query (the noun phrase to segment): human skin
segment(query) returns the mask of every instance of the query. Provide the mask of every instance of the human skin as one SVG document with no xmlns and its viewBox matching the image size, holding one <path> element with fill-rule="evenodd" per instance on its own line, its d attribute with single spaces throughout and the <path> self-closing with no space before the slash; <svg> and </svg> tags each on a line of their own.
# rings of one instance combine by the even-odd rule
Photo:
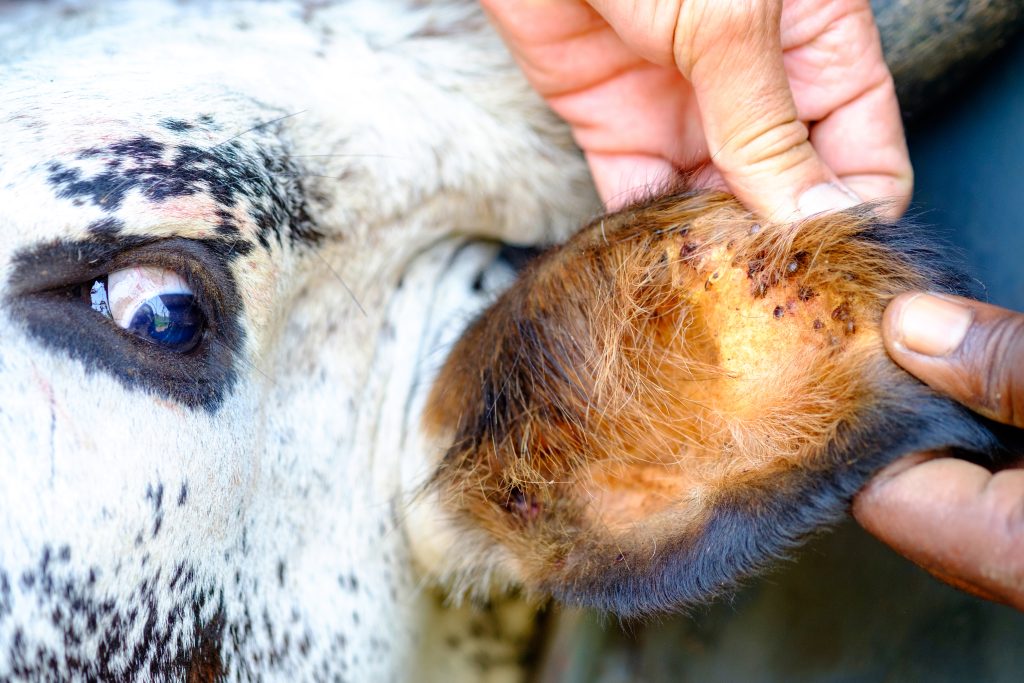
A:
<svg viewBox="0 0 1024 683">
<path fill-rule="evenodd" d="M 1024 610 L 1024 468 L 1013 467 L 996 471 L 940 453 L 918 453 L 897 461 L 878 474 L 854 501 L 853 511 L 857 520 L 869 531 L 937 577 L 961 589 Z M 937 390 L 956 399 L 974 411 L 1000 422 L 1024 428 L 1024 315 L 968 299 L 911 292 L 897 297 L 888 307 L 882 322 L 886 348 L 896 362 Z"/>
<path fill-rule="evenodd" d="M 724 184 L 747 206 L 765 217 L 782 222 L 868 200 L 885 200 L 892 215 L 899 215 L 909 202 L 913 177 L 892 80 L 883 58 L 878 34 L 868 0 L 748 0 L 740 3 L 715 0 L 592 0 L 482 0 L 484 6 L 531 83 L 569 124 L 588 159 L 599 193 L 612 210 L 667 183 L 676 173 L 704 169 L 699 178 L 705 184 Z"/>
</svg>

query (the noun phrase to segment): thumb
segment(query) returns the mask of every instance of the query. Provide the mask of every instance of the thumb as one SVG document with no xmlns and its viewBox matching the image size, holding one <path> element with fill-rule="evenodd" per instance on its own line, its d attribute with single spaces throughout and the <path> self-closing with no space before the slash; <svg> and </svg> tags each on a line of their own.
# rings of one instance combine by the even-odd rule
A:
<svg viewBox="0 0 1024 683">
<path fill-rule="evenodd" d="M 883 320 L 883 335 L 887 350 L 896 362 L 935 389 L 954 398 L 976 412 L 1003 423 L 1024 427 L 1024 315 L 994 306 L 960 297 L 922 293 L 908 293 L 896 297 L 887 308 Z"/>
<path fill-rule="evenodd" d="M 790 221 L 819 212 L 847 208 L 860 201 L 820 159 L 810 141 L 808 126 L 800 121 L 783 62 L 780 32 L 781 0 L 757 0 L 746 2 L 682 2 L 674 40 L 674 53 L 677 66 L 693 85 L 712 159 L 730 188 L 743 203 L 763 216 L 779 221 Z"/>
</svg>

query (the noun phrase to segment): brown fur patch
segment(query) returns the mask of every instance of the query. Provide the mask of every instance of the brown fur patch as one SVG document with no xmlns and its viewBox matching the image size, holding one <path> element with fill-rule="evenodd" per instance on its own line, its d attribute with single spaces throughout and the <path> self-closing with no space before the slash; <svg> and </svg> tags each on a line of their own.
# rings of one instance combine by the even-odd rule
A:
<svg viewBox="0 0 1024 683">
<path fill-rule="evenodd" d="M 434 388 L 426 417 L 427 428 L 452 442 L 435 482 L 456 517 L 508 548 L 522 580 L 533 586 L 575 582 L 616 563 L 646 571 L 657 563 L 662 549 L 698 536 L 715 509 L 728 503 L 738 491 L 785 490 L 795 474 L 830 468 L 825 451 L 896 376 L 880 342 L 879 323 L 884 304 L 899 291 L 928 286 L 930 280 L 887 244 L 863 236 L 875 219 L 868 209 L 813 218 L 797 226 L 761 226 L 728 195 L 697 193 L 673 196 L 596 220 L 563 246 L 546 253 L 468 330 L 453 351 Z"/>
</svg>

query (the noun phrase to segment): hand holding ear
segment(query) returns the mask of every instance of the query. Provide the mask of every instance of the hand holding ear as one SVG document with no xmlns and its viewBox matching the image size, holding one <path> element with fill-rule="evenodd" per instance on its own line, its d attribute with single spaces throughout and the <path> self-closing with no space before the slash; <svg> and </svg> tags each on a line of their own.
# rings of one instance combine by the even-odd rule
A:
<svg viewBox="0 0 1024 683">
<path fill-rule="evenodd" d="M 854 500 L 854 516 L 869 531 L 942 580 L 975 594 L 1024 609 L 1024 469 L 1007 469 L 993 473 L 980 466 L 936 453 L 923 453 L 905 457 L 883 470 Z M 998 421 L 1024 428 L 1024 315 L 971 300 L 950 296 L 913 293 L 899 296 L 888 306 L 882 326 L 887 349 L 895 361 L 938 391 L 945 393 L 977 412 Z"/>
<path fill-rule="evenodd" d="M 706 181 L 725 185 L 747 206 L 763 216 L 786 222 L 826 210 L 842 209 L 863 200 L 890 199 L 893 213 L 902 213 L 911 194 L 912 173 L 893 85 L 868 0 L 749 0 L 741 2 L 714 0 L 643 0 L 627 3 L 610 0 L 483 0 L 483 4 L 531 83 L 569 124 L 588 160 L 601 197 L 612 210 L 665 183 L 674 173 L 712 164 L 716 170 Z"/>
</svg>

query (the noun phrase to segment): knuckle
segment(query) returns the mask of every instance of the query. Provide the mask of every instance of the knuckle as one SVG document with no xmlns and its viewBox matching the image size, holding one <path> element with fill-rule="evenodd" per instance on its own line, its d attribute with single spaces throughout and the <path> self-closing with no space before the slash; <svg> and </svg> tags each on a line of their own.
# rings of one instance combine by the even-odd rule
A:
<svg viewBox="0 0 1024 683">
<path fill-rule="evenodd" d="M 1024 316 L 1012 314 L 999 317 L 985 325 L 981 343 L 968 348 L 976 378 L 975 391 L 978 404 L 993 416 L 1002 421 L 1024 427 Z"/>
<path fill-rule="evenodd" d="M 748 130 L 733 137 L 726 150 L 736 166 L 769 172 L 784 172 L 810 156 L 808 128 L 794 117 L 761 123 L 754 119 Z"/>
<path fill-rule="evenodd" d="M 705 62 L 711 59 L 719 60 L 737 50 L 744 52 L 752 45 L 760 45 L 778 34 L 782 3 L 777 0 L 730 0 L 730 2 L 705 1 L 701 2 L 684 2 L 679 6 L 673 41 L 673 50 L 678 66 L 687 77 L 699 62 Z"/>
</svg>

